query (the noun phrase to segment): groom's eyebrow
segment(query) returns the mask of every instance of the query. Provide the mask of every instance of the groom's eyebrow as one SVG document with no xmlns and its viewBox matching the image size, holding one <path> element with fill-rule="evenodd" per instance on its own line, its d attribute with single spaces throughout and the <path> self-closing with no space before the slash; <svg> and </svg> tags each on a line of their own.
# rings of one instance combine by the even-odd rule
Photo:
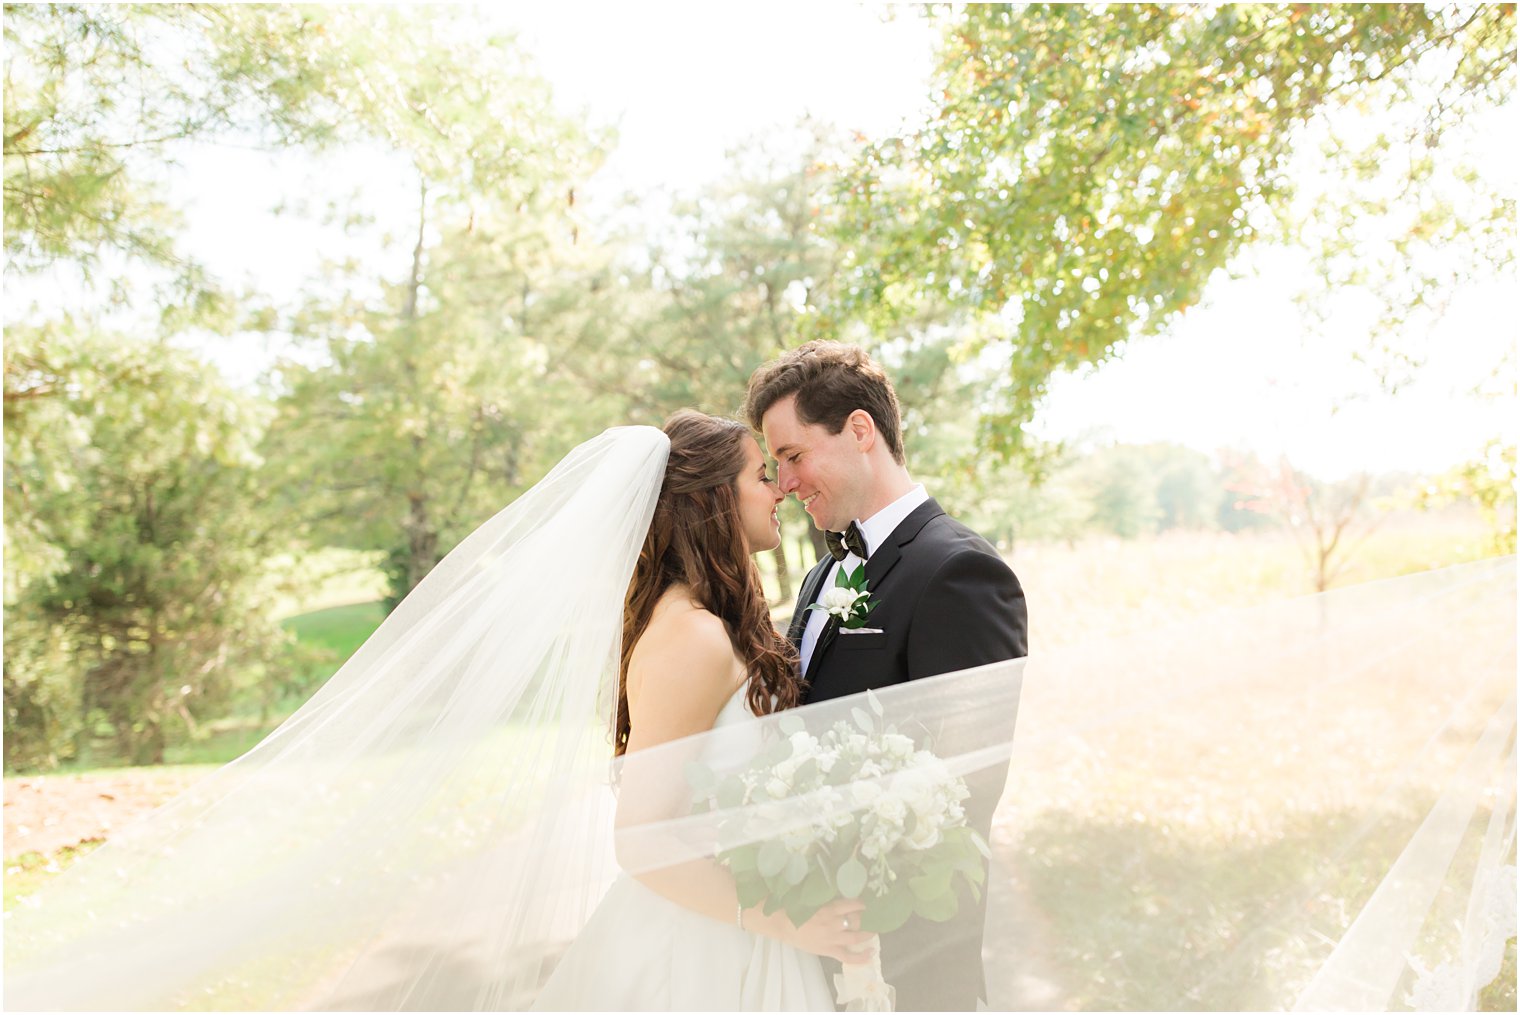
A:
<svg viewBox="0 0 1520 1015">
<path fill-rule="evenodd" d="M 786 444 L 773 449 L 771 453 L 774 460 L 778 461 L 792 449 L 792 445 Z"/>
</svg>

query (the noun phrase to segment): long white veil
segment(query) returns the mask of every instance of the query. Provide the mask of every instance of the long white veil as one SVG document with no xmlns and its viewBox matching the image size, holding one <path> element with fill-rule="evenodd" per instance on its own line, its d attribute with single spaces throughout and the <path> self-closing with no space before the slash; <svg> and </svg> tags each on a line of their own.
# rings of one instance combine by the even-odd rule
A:
<svg viewBox="0 0 1520 1015">
<path fill-rule="evenodd" d="M 587 443 L 454 550 L 314 698 L 255 749 L 116 836 L 7 915 L 5 1003 L 11 1009 L 291 1009 L 478 1010 L 527 1008 L 616 875 L 706 859 L 758 864 L 772 883 L 823 899 L 855 876 L 804 862 L 814 844 L 867 841 L 889 823 L 914 841 L 912 892 L 899 894 L 915 915 L 894 934 L 888 955 L 933 954 L 946 936 L 969 933 L 945 908 L 973 906 L 943 834 L 924 815 L 964 813 L 971 828 L 990 822 L 985 921 L 978 918 L 991 1008 L 1374 1008 L 1473 1003 L 1513 930 L 1515 574 L 1512 557 L 1221 615 L 1161 632 L 936 677 L 724 727 L 612 763 L 609 731 L 624 593 L 660 487 L 669 442 L 657 429 L 614 429 Z M 820 776 L 846 743 L 916 763 L 908 776 L 884 766 Z M 935 963 L 887 964 L 889 977 L 934 977 Z M 1038 579 L 1028 577 L 1038 647 Z"/>
</svg>

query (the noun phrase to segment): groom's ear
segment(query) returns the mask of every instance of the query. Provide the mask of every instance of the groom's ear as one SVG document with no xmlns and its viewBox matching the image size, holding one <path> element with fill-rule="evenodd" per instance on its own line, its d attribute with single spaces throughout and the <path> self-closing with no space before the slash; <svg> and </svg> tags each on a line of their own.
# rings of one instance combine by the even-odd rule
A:
<svg viewBox="0 0 1520 1015">
<path fill-rule="evenodd" d="M 859 450 L 863 452 L 869 451 L 875 444 L 879 435 L 873 418 L 866 410 L 856 409 L 846 418 L 844 431 L 849 434 Z"/>
</svg>

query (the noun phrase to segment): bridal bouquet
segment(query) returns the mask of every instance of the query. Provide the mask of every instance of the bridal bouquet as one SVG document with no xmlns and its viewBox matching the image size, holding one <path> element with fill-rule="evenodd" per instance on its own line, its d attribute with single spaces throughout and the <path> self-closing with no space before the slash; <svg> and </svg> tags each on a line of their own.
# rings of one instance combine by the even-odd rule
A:
<svg viewBox="0 0 1520 1015">
<path fill-rule="evenodd" d="M 859 707 L 852 711 L 853 723 L 841 721 L 815 737 L 797 717 L 781 716 L 778 727 L 785 736 L 737 771 L 720 777 L 699 762 L 686 766 L 699 811 L 733 812 L 719 824 L 719 859 L 736 878 L 740 903 L 747 908 L 763 902 L 767 914 L 783 908 L 794 924 L 801 925 L 824 905 L 842 897 L 864 902 L 860 930 L 882 934 L 898 929 L 914 914 L 932 921 L 948 921 L 958 910 L 961 887 L 979 900 L 989 847 L 967 822 L 962 803 L 969 795 L 965 782 L 951 773 L 941 759 L 883 720 L 881 703 L 868 691 L 867 702 L 874 715 Z M 881 977 L 878 955 L 869 966 L 848 966 L 837 980 L 842 1004 L 857 1001 L 867 1010 L 889 1010 L 892 990 Z"/>
</svg>

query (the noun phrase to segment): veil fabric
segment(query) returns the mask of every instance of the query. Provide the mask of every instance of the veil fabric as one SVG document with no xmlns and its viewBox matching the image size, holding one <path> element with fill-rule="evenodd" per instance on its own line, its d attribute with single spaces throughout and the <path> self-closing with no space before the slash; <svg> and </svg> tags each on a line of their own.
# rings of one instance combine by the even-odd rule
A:
<svg viewBox="0 0 1520 1015">
<path fill-rule="evenodd" d="M 5 1003 L 9 1009 L 524 1010 L 618 875 L 748 856 L 827 895 L 849 880 L 833 869 L 815 885 L 794 857 L 823 840 L 861 842 L 891 826 L 928 852 L 946 848 L 923 814 L 946 809 L 989 823 L 983 951 L 990 1008 L 1400 1008 L 1476 999 L 1513 929 L 1515 569 L 1510 557 L 1229 613 L 1139 636 L 934 677 L 741 722 L 612 761 L 610 735 L 624 594 L 662 482 L 668 442 L 658 429 L 629 426 L 592 439 L 453 550 L 309 702 L 253 750 L 114 837 L 7 914 Z M 949 896 L 931 878 L 913 883 L 918 914 L 894 933 L 891 955 L 931 955 L 967 921 L 940 921 Z M 813 781 L 825 746 L 846 740 L 924 761 L 909 778 L 885 764 Z M 937 975 L 934 962 L 895 962 L 884 970 L 893 981 Z"/>
</svg>

